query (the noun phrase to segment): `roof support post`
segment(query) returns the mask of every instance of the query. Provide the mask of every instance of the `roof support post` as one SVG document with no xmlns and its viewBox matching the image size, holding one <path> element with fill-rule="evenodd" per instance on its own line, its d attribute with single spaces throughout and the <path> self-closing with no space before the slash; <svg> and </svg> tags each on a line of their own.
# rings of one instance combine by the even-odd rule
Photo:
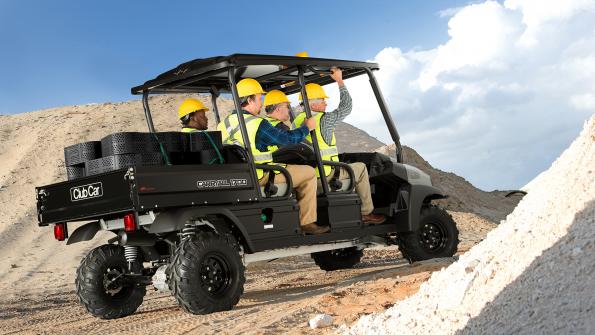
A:
<svg viewBox="0 0 595 335">
<path fill-rule="evenodd" d="M 238 121 L 242 138 L 249 157 L 249 163 L 251 167 L 250 171 L 254 181 L 254 188 L 258 197 L 261 197 L 260 188 L 258 182 L 258 178 L 256 172 L 253 154 L 252 155 L 250 140 L 248 135 L 246 126 L 237 90 L 235 75 L 236 75 L 236 66 L 231 66 L 228 71 L 228 78 L 230 86 L 230 89 L 238 117 Z"/>
<path fill-rule="evenodd" d="M 219 91 L 215 88 L 217 87 L 212 86 L 211 91 L 212 108 L 215 116 L 216 124 L 218 125 L 220 122 L 220 117 L 217 104 L 217 99 L 219 96 Z"/>
<path fill-rule="evenodd" d="M 155 133 L 155 130 L 150 110 L 148 100 L 149 92 L 146 90 L 143 91 L 143 96 L 142 101 L 146 119 L 149 130 L 151 133 Z"/>
<path fill-rule="evenodd" d="M 316 129 L 310 131 L 312 142 L 313 147 L 317 163 L 317 167 L 319 171 L 321 184 L 325 195 L 329 194 L 329 187 L 328 182 L 325 176 L 324 168 L 316 134 Z M 304 111 L 307 117 L 308 118 L 312 117 L 311 108 L 310 110 L 309 100 L 307 96 L 305 87 L 304 70 L 304 66 L 299 66 L 298 71 L 298 82 L 300 86 L 302 98 L 303 98 Z"/>
<path fill-rule="evenodd" d="M 391 137 L 395 144 L 397 162 L 403 163 L 403 158 L 402 149 L 400 141 L 400 138 L 388 108 L 375 77 L 371 69 L 365 68 L 368 75 L 371 86 L 383 116 L 386 124 L 389 130 Z"/>
</svg>

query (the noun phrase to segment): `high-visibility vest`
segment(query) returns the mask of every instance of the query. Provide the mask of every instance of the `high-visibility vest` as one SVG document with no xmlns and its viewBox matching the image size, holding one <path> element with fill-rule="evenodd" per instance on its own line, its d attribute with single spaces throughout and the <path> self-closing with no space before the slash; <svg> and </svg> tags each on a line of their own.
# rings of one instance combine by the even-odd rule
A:
<svg viewBox="0 0 595 335">
<path fill-rule="evenodd" d="M 181 131 L 182 132 L 184 133 L 199 132 L 199 130 L 194 128 L 184 127 L 183 127 Z"/>
<path fill-rule="evenodd" d="M 338 152 L 334 130 L 333 129 L 331 143 L 327 143 L 322 136 L 321 128 L 320 125 L 321 119 L 324 115 L 324 113 L 318 113 L 313 116 L 316 123 L 316 135 L 319 148 L 322 160 L 331 161 L 339 161 Z M 305 111 L 295 116 L 294 123 L 294 127 L 299 127 L 303 124 L 306 117 Z M 329 176 L 333 170 L 332 166 L 324 165 L 323 167 L 325 176 Z M 312 144 L 311 134 L 309 133 L 305 139 L 307 141 Z M 317 177 L 321 177 L 320 176 L 318 169 L 316 169 Z"/>
<path fill-rule="evenodd" d="M 260 117 L 249 114 L 242 114 L 244 118 L 250 143 L 250 150 L 253 156 L 255 164 L 268 164 L 273 162 L 272 154 L 277 148 L 276 146 L 267 148 L 270 150 L 262 153 L 256 146 L 256 134 L 261 123 L 264 119 Z M 241 135 L 237 113 L 234 113 L 227 116 L 224 120 L 220 122 L 217 128 L 222 133 L 223 143 L 226 144 L 236 144 L 245 147 L 243 139 Z M 264 175 L 264 171 L 261 169 L 256 169 L 258 179 L 261 179 Z"/>
</svg>

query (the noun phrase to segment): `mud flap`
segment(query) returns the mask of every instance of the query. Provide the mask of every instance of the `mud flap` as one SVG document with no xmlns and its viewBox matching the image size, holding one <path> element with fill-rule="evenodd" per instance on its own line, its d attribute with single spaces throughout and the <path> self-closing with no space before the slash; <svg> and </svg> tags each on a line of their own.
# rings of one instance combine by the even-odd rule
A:
<svg viewBox="0 0 595 335">
<path fill-rule="evenodd" d="M 67 245 L 73 244 L 78 242 L 87 241 L 93 239 L 96 234 L 101 228 L 99 222 L 95 221 L 81 226 L 76 229 L 67 240 Z"/>
</svg>

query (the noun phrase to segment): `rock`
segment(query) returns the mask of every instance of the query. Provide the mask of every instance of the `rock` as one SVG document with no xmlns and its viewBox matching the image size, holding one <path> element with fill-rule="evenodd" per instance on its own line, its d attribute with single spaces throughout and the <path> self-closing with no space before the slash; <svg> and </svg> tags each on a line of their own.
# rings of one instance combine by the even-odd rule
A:
<svg viewBox="0 0 595 335">
<path fill-rule="evenodd" d="M 318 314 L 309 320 L 309 325 L 311 329 L 323 328 L 332 325 L 333 319 L 330 315 L 324 314 Z"/>
</svg>

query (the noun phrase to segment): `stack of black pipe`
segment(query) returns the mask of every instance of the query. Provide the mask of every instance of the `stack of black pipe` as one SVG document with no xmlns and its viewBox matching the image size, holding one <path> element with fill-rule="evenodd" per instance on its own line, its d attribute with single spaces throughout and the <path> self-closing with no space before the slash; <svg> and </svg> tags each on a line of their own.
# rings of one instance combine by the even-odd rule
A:
<svg viewBox="0 0 595 335">
<path fill-rule="evenodd" d="M 125 132 L 115 133 L 105 137 L 100 141 L 93 141 L 80 143 L 64 148 L 65 162 L 68 180 L 94 175 L 133 166 L 145 166 L 171 164 L 216 164 L 223 163 L 216 152 L 222 150 L 221 132 L 217 131 L 209 132 L 184 133 L 178 132 L 161 132 L 153 133 Z"/>
</svg>

